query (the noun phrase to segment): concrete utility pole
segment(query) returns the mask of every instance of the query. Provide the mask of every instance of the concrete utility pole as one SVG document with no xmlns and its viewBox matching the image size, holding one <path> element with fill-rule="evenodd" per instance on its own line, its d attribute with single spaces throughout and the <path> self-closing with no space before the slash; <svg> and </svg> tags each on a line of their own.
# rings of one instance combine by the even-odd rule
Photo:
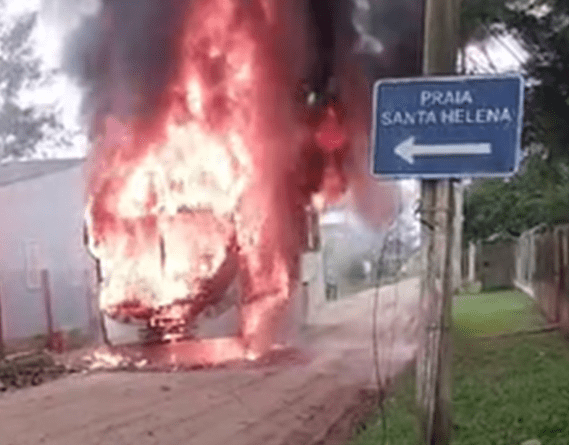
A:
<svg viewBox="0 0 569 445">
<path fill-rule="evenodd" d="M 450 444 L 451 420 L 451 341 L 450 336 L 452 297 L 454 292 L 451 266 L 454 238 L 453 234 L 455 205 L 454 200 L 454 189 L 452 180 L 427 180 L 422 182 L 423 227 L 426 245 L 423 250 L 423 263 L 424 267 L 421 285 L 421 307 L 424 323 L 420 332 L 420 341 L 417 362 L 417 400 L 420 416 L 420 444 L 437 445 L 445 445 Z M 450 75 L 455 74 L 459 27 L 460 0 L 425 0 L 424 75 Z"/>
</svg>

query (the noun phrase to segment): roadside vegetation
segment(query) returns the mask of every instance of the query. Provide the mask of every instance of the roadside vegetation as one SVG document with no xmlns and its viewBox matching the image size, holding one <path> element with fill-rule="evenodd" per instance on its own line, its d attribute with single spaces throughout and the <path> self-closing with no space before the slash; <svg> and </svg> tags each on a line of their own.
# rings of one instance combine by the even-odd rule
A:
<svg viewBox="0 0 569 445">
<path fill-rule="evenodd" d="M 566 445 L 569 441 L 569 382 L 567 371 L 569 367 L 569 344 L 557 331 L 542 333 L 490 338 L 486 336 L 538 327 L 545 324 L 529 298 L 518 291 L 502 291 L 498 292 L 462 295 L 455 298 L 453 314 L 454 318 L 453 397 L 453 445 L 520 444 L 527 440 L 537 439 L 544 445 Z M 415 383 L 413 369 L 401 376 L 393 394 L 386 403 L 385 429 L 379 414 L 356 434 L 350 445 L 416 445 Z"/>
<path fill-rule="evenodd" d="M 461 21 L 461 47 L 465 48 L 468 43 L 476 45 L 486 57 L 489 66 L 494 65 L 485 45 L 490 42 L 499 46 L 500 50 L 513 56 L 521 63 L 520 69 L 526 80 L 523 140 L 523 160 L 519 173 L 508 181 L 500 179 L 478 180 L 467 190 L 464 209 L 465 218 L 464 237 L 466 242 L 484 239 L 496 233 L 505 232 L 515 236 L 539 224 L 555 225 L 569 222 L 569 102 L 569 0 L 538 0 L 534 1 L 516 0 L 464 0 Z M 526 54 L 521 53 L 508 43 L 498 40 L 506 36 L 515 39 Z"/>
</svg>

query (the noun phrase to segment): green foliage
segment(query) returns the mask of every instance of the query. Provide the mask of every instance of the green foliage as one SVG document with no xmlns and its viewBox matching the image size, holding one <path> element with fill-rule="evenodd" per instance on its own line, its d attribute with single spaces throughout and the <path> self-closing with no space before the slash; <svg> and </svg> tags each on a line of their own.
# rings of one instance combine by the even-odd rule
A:
<svg viewBox="0 0 569 445">
<path fill-rule="evenodd" d="M 463 4 L 462 21 L 462 41 L 463 45 L 472 40 L 480 40 L 491 34 L 508 34 L 516 36 L 530 55 L 529 59 L 523 68 L 527 79 L 531 81 L 526 93 L 524 140 L 526 144 L 533 142 L 543 143 L 553 159 L 563 158 L 569 160 L 569 0 L 465 0 Z"/>
<path fill-rule="evenodd" d="M 470 42 L 478 41 L 486 36 L 483 31 L 485 26 L 492 23 L 501 22 L 503 18 L 505 4 L 503 0 L 466 0 L 462 2 L 461 25 L 461 47 Z"/>
<path fill-rule="evenodd" d="M 497 232 L 506 232 L 517 235 L 523 231 L 541 223 L 550 224 L 569 222 L 569 177 L 568 173 L 569 157 L 569 0 L 464 0 L 462 15 L 462 37 L 463 45 L 474 40 L 481 40 L 489 35 L 504 33 L 516 36 L 531 56 L 523 68 L 529 85 L 526 91 L 526 98 L 524 130 L 524 144 L 526 148 L 533 144 L 538 144 L 544 148 L 543 152 L 529 156 L 523 172 L 509 182 L 498 180 L 485 181 L 470 190 L 465 203 L 465 241 L 483 239 Z"/>
<path fill-rule="evenodd" d="M 465 217 L 464 234 L 465 242 L 484 239 L 495 233 L 507 233 L 517 236 L 526 230 L 542 223 L 551 225 L 569 222 L 569 169 L 565 161 L 558 161 L 554 162 L 539 155 L 533 155 L 528 159 L 520 173 L 508 182 L 498 179 L 484 181 L 471 187 L 467 192 L 465 198 L 464 213 Z"/>
</svg>

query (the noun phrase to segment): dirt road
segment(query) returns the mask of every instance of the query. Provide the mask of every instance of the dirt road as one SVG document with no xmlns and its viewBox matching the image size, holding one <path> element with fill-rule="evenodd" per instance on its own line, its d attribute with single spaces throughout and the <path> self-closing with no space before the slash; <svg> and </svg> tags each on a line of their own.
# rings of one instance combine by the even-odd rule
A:
<svg viewBox="0 0 569 445">
<path fill-rule="evenodd" d="M 287 445 L 344 443 L 360 413 L 369 409 L 371 401 L 364 389 L 373 386 L 373 365 L 371 343 L 371 314 L 373 291 L 366 291 L 352 298 L 333 303 L 322 310 L 316 325 L 306 331 L 304 352 L 301 356 L 285 357 L 273 366 L 172 373 L 111 372 L 72 376 L 37 387 L 0 395 L 0 444 L 5 445 L 49 444 L 66 445 L 178 445 L 185 444 L 208 445 Z M 414 316 L 417 308 L 418 280 L 409 280 L 394 287 L 383 288 L 380 293 L 380 332 L 383 348 L 380 353 L 382 375 L 398 373 L 414 356 Z"/>
</svg>

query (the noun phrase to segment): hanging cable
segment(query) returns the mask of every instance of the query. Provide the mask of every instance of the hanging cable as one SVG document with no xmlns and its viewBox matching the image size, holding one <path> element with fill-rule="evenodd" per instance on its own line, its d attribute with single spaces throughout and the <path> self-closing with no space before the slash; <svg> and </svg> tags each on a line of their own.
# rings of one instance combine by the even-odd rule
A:
<svg viewBox="0 0 569 445">
<path fill-rule="evenodd" d="M 397 316 L 400 296 L 399 289 L 401 276 L 402 260 L 402 231 L 401 233 L 402 220 L 395 226 L 396 234 L 395 241 L 396 245 L 395 254 L 395 274 L 394 299 L 392 309 L 393 313 L 389 330 L 390 339 L 388 352 L 389 358 L 387 369 L 388 380 L 392 374 L 393 369 L 392 369 L 395 344 L 395 333 Z M 403 213 L 403 203 L 402 190 L 401 185 L 398 188 L 398 194 L 399 206 L 398 213 L 400 219 Z"/>
<path fill-rule="evenodd" d="M 372 342 L 374 361 L 374 366 L 378 395 L 378 407 L 379 407 L 383 433 L 382 445 L 386 445 L 387 441 L 387 428 L 384 402 L 385 400 L 386 392 L 383 380 L 381 375 L 379 354 L 378 333 L 378 314 L 382 273 L 383 261 L 385 253 L 389 240 L 390 231 L 388 231 L 385 236 L 379 256 L 377 259 L 377 267 L 375 283 L 374 301 L 372 313 Z"/>
<path fill-rule="evenodd" d="M 401 250 L 401 221 L 397 221 L 402 216 L 402 195 L 401 184 L 399 184 L 398 191 L 398 211 L 395 226 L 386 233 L 377 263 L 377 270 L 375 282 L 375 289 L 372 313 L 372 340 L 375 374 L 378 391 L 378 405 L 380 412 L 380 419 L 382 426 L 382 445 L 387 445 L 387 420 L 386 416 L 385 403 L 387 396 L 387 390 L 391 383 L 390 377 L 392 370 L 392 365 L 395 342 L 395 326 L 399 296 L 399 284 L 401 263 L 402 259 Z M 387 250 L 392 242 L 395 242 L 395 275 L 394 300 L 391 306 L 392 312 L 392 317 L 388 332 L 389 338 L 382 336 L 385 340 L 381 359 L 379 354 L 378 327 L 378 314 L 380 303 L 381 286 L 384 269 L 388 268 L 389 264 L 384 264 Z M 385 364 L 385 371 L 382 377 L 381 364 Z M 386 359 L 385 354 L 389 355 L 388 360 Z"/>
</svg>

